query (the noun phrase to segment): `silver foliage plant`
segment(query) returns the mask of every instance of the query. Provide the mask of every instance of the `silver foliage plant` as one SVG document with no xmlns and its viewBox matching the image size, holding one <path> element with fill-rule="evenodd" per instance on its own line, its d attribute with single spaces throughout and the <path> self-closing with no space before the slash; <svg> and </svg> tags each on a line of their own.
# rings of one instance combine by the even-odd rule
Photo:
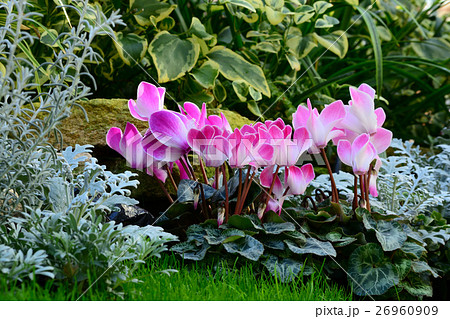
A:
<svg viewBox="0 0 450 319">
<path fill-rule="evenodd" d="M 150 226 L 142 227 L 116 225 L 112 222 L 104 223 L 104 213 L 115 209 L 116 204 L 137 204 L 135 200 L 128 197 L 130 193 L 129 187 L 136 187 L 138 182 L 131 179 L 136 175 L 129 172 L 114 174 L 97 164 L 97 160 L 89 155 L 91 145 L 68 147 L 59 154 L 51 144 L 49 138 L 52 133 L 58 137 L 57 124 L 71 113 L 71 108 L 77 106 L 77 101 L 89 95 L 89 89 L 82 81 L 81 76 L 89 76 L 84 65 L 84 61 L 98 61 L 98 56 L 90 46 L 94 37 L 111 32 L 111 25 L 122 23 L 117 13 L 113 11 L 108 18 L 100 11 L 94 11 L 86 5 L 87 1 L 72 1 L 72 6 L 65 6 L 66 10 L 75 10 L 79 16 L 78 24 L 67 33 L 60 34 L 58 39 L 65 50 L 56 50 L 54 60 L 37 65 L 19 50 L 27 47 L 36 39 L 20 27 L 26 21 L 31 22 L 34 16 L 25 0 L 11 0 L 0 3 L 0 10 L 6 12 L 6 24 L 0 28 L 0 218 L 0 276 L 6 278 L 6 282 L 41 276 L 60 279 L 67 278 L 82 282 L 90 276 L 100 276 L 107 270 L 102 279 L 112 290 L 126 280 L 130 280 L 133 270 L 149 256 L 157 256 L 166 249 L 165 242 L 176 240 L 176 236 L 163 232 L 162 228 Z M 49 76 L 45 84 L 39 83 L 39 78 L 48 71 Z"/>
<path fill-rule="evenodd" d="M 402 141 L 394 138 L 390 147 L 394 149 L 394 155 L 383 158 L 377 181 L 379 197 L 371 199 L 371 204 L 379 210 L 413 217 L 420 213 L 430 213 L 435 210 L 441 212 L 445 217 L 450 215 L 450 144 L 440 144 L 435 146 L 440 152 L 434 155 L 423 154 L 418 146 L 414 146 L 411 141 Z M 353 197 L 353 175 L 344 171 L 334 175 L 339 192 L 351 200 Z M 311 183 L 313 187 L 318 188 L 328 181 L 329 177 L 325 174 L 319 176 Z"/>
</svg>

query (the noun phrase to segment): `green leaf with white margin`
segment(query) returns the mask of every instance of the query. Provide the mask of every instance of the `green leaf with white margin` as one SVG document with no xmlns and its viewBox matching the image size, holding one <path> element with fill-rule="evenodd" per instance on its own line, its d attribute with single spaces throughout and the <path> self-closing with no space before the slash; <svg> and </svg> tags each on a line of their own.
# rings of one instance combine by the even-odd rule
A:
<svg viewBox="0 0 450 319">
<path fill-rule="evenodd" d="M 144 26 L 150 26 L 152 23 L 150 18 L 154 16 L 154 22 L 158 22 L 164 19 L 169 16 L 176 7 L 176 5 L 172 5 L 166 2 L 161 1 L 157 0 L 130 0 L 130 12 L 136 12 L 134 16 L 139 25 Z"/>
<path fill-rule="evenodd" d="M 50 47 L 58 47 L 58 43 L 56 43 L 56 40 L 58 36 L 58 32 L 56 30 L 52 29 L 47 29 L 41 34 L 40 38 L 40 42 Z"/>
<path fill-rule="evenodd" d="M 419 57 L 429 60 L 438 61 L 444 61 L 449 59 L 450 43 L 443 38 L 429 38 L 431 39 L 426 39 L 419 42 L 415 42 L 411 43 L 412 48 Z"/>
<path fill-rule="evenodd" d="M 386 27 L 382 26 L 376 26 L 376 29 L 379 36 L 382 40 L 386 41 L 390 41 L 392 39 L 392 35 L 391 31 L 389 31 Z"/>
<path fill-rule="evenodd" d="M 266 11 L 266 15 L 269 22 L 273 25 L 277 25 L 283 21 L 286 16 L 287 15 L 279 11 L 275 11 L 275 10 L 268 6 L 265 7 Z"/>
<path fill-rule="evenodd" d="M 226 99 L 227 95 L 226 89 L 225 88 L 219 80 L 220 79 L 216 79 L 215 82 L 214 89 L 213 87 L 213 92 L 214 96 L 219 103 L 221 103 Z"/>
<path fill-rule="evenodd" d="M 292 54 L 285 54 L 285 56 L 292 69 L 296 71 L 300 71 L 301 67 L 300 63 L 296 57 Z"/>
<path fill-rule="evenodd" d="M 339 20 L 333 17 L 326 15 L 324 15 L 323 18 L 316 19 L 315 28 L 328 28 L 332 27 L 337 24 L 339 24 Z"/>
<path fill-rule="evenodd" d="M 331 3 L 324 1 L 318 1 L 313 4 L 315 10 L 319 15 L 324 13 L 325 11 L 333 6 Z"/>
<path fill-rule="evenodd" d="M 287 43 L 290 52 L 292 52 L 297 59 L 301 59 L 307 56 L 313 48 L 317 47 L 317 43 L 314 41 L 313 36 L 309 34 L 303 37 L 298 29 L 298 32 L 293 32 L 295 33 L 290 34 Z"/>
<path fill-rule="evenodd" d="M 284 5 L 284 0 L 265 0 L 266 7 L 267 6 L 268 6 L 274 9 L 281 9 Z"/>
<path fill-rule="evenodd" d="M 311 18 L 315 15 L 315 11 L 313 7 L 308 5 L 304 5 L 300 7 L 299 7 L 294 14 L 294 21 L 296 25 L 301 24 L 310 21 Z"/>
<path fill-rule="evenodd" d="M 298 276 L 304 266 L 303 264 L 297 261 L 290 259 L 281 259 L 281 263 L 276 256 L 270 255 L 268 259 L 263 262 L 263 264 L 271 274 L 275 276 L 283 283 L 289 283 Z"/>
<path fill-rule="evenodd" d="M 251 100 L 253 101 L 248 101 L 247 106 L 248 110 L 253 114 L 259 118 L 263 119 L 263 115 L 258 106 L 256 102 L 256 101 Z"/>
<path fill-rule="evenodd" d="M 401 281 L 399 285 L 400 288 L 404 288 L 407 292 L 414 296 L 422 297 L 425 296 L 432 297 L 433 291 L 430 279 L 428 275 L 422 274 L 410 273 L 405 280 Z"/>
<path fill-rule="evenodd" d="M 430 273 L 435 278 L 439 277 L 438 273 L 435 272 L 426 262 L 422 261 L 413 261 L 412 264 L 412 270 L 417 273 L 421 273 L 426 272 Z"/>
<path fill-rule="evenodd" d="M 229 242 L 223 244 L 227 252 L 232 253 L 237 253 L 253 261 L 257 261 L 264 252 L 264 248 L 263 244 L 254 238 L 248 235 L 244 236 L 246 237 L 235 241 Z"/>
<path fill-rule="evenodd" d="M 289 222 L 281 223 L 277 223 L 267 222 L 269 223 L 264 223 L 263 226 L 267 234 L 271 234 L 275 235 L 280 234 L 286 231 L 288 232 L 295 231 L 295 225 Z"/>
<path fill-rule="evenodd" d="M 254 89 L 253 87 L 249 87 L 249 92 L 251 96 L 254 99 L 252 100 L 258 101 L 262 99 L 262 95 L 260 91 Z"/>
<path fill-rule="evenodd" d="M 214 86 L 216 80 L 219 73 L 219 69 L 218 64 L 214 62 L 209 60 L 205 62 L 198 68 L 194 69 L 194 70 L 191 74 L 195 79 L 198 82 L 204 87 L 206 88 L 210 88 Z"/>
<path fill-rule="evenodd" d="M 216 37 L 212 35 L 207 32 L 205 27 L 198 18 L 194 17 L 193 16 L 190 28 L 188 31 L 191 34 L 193 34 L 202 39 L 208 43 L 208 45 L 213 46 L 217 43 L 217 41 Z"/>
<path fill-rule="evenodd" d="M 258 43 L 252 48 L 259 51 L 261 51 L 271 53 L 278 53 L 278 52 L 281 48 L 280 44 L 279 42 L 275 42 L 263 41 Z"/>
<path fill-rule="evenodd" d="M 343 58 L 346 54 L 348 50 L 348 42 L 346 34 L 343 30 L 338 30 L 329 34 L 321 36 L 316 33 L 313 33 L 313 37 L 317 40 L 318 43 L 338 56 L 338 57 Z"/>
<path fill-rule="evenodd" d="M 162 30 L 170 31 L 175 25 L 176 24 L 175 20 L 171 17 L 170 16 L 161 20 L 158 26 L 159 29 Z"/>
<path fill-rule="evenodd" d="M 218 4 L 226 4 L 228 3 L 245 8 L 251 11 L 252 12 L 256 12 L 255 8 L 254 8 L 250 2 L 243 0 L 218 0 L 217 3 Z"/>
<path fill-rule="evenodd" d="M 224 243 L 231 242 L 237 240 L 246 236 L 246 235 L 243 231 L 236 229 L 231 228 L 229 229 L 225 229 L 225 230 L 214 228 L 216 229 L 206 229 L 206 234 L 204 237 L 208 243 L 208 244 L 213 245 L 218 245 Z"/>
<path fill-rule="evenodd" d="M 353 6 L 359 5 L 359 0 L 345 0 L 345 2 Z"/>
<path fill-rule="evenodd" d="M 113 41 L 117 51 L 119 55 L 125 64 L 129 65 L 134 65 L 140 62 L 144 56 L 146 52 L 148 45 L 147 38 L 139 36 L 133 33 L 125 34 L 121 32 L 115 33 L 116 37 L 116 41 Z"/>
<path fill-rule="evenodd" d="M 246 96 L 248 95 L 249 91 L 249 87 L 247 83 L 244 81 L 242 80 L 232 81 L 232 86 L 236 94 L 241 102 L 245 102 L 247 100 Z"/>
<path fill-rule="evenodd" d="M 200 49 L 198 43 L 191 39 L 183 40 L 177 36 L 173 35 L 166 31 L 163 31 L 157 34 L 149 46 L 149 52 L 157 69 L 159 83 L 163 83 L 175 80 L 183 76 L 185 73 L 190 71 L 195 65 L 198 59 Z"/>
<path fill-rule="evenodd" d="M 222 75 L 230 81 L 243 80 L 255 89 L 260 91 L 269 98 L 270 96 L 270 90 L 262 69 L 258 66 L 250 63 L 238 54 L 222 46 L 215 46 L 206 57 L 215 62 L 219 65 L 219 70 Z"/>
<path fill-rule="evenodd" d="M 306 243 L 301 247 L 297 246 L 297 244 L 290 240 L 284 240 L 288 247 L 291 251 L 296 254 L 309 254 L 309 253 L 321 256 L 329 256 L 336 257 L 337 253 L 330 242 L 324 242 L 310 237 L 306 239 Z"/>
<path fill-rule="evenodd" d="M 374 243 L 370 243 L 363 246 L 358 247 L 350 256 L 348 264 L 348 280 L 353 286 L 354 293 L 361 296 L 368 295 L 382 295 L 390 288 L 399 283 L 399 277 L 395 268 L 384 255 L 383 251 L 379 245 Z"/>
</svg>

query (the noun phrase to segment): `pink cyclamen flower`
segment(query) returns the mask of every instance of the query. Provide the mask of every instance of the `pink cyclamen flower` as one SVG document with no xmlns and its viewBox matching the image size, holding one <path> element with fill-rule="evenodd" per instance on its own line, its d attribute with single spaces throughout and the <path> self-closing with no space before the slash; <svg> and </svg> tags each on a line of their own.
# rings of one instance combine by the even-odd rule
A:
<svg viewBox="0 0 450 319">
<path fill-rule="evenodd" d="M 289 189 L 287 194 L 300 195 L 304 193 L 306 189 L 309 184 L 315 177 L 314 169 L 312 164 L 305 164 L 300 168 L 296 166 L 293 166 L 286 168 L 285 175 L 285 184 Z"/>
<path fill-rule="evenodd" d="M 358 88 L 350 87 L 350 91 L 351 99 L 348 106 L 346 108 L 347 113 L 344 119 L 339 123 L 338 128 L 339 128 L 351 131 L 357 136 L 364 133 L 371 135 L 375 134 L 377 132 L 377 128 L 381 127 L 384 122 L 386 116 L 382 108 L 375 109 L 374 106 L 375 90 L 366 84 L 361 84 Z"/>
<path fill-rule="evenodd" d="M 259 138 L 257 130 L 253 127 L 249 125 L 245 125 L 240 129 L 235 128 L 234 132 L 229 135 L 227 139 L 229 140 L 231 148 L 229 163 L 232 168 L 242 168 L 247 165 L 251 165 L 256 167 L 261 166 L 265 163 L 271 161 L 274 155 L 274 149 L 271 145 L 262 142 Z"/>
<path fill-rule="evenodd" d="M 123 156 L 131 167 L 135 169 L 145 169 L 149 175 L 155 176 L 163 182 L 167 179 L 167 172 L 160 167 L 165 164 L 156 160 L 145 152 L 142 142 L 143 139 L 141 134 L 133 124 L 127 123 L 125 130 L 122 135 L 121 128 L 111 127 L 107 134 L 106 139 L 108 146 L 109 146 Z M 155 148 L 162 147 L 161 143 L 160 145 L 155 145 Z"/>
<path fill-rule="evenodd" d="M 204 102 L 202 105 L 201 111 L 194 103 L 189 102 L 185 102 L 183 107 L 179 107 L 181 114 L 185 115 L 187 119 L 195 121 L 194 128 L 200 129 L 206 125 L 214 125 L 224 130 L 224 132 L 231 133 L 232 131 L 231 127 L 228 121 L 223 113 L 221 111 L 220 116 L 214 115 L 207 116 L 206 105 Z"/>
<path fill-rule="evenodd" d="M 373 168 L 370 173 L 369 186 L 369 190 L 370 194 L 374 197 L 376 197 L 378 196 L 377 185 L 377 179 L 380 168 L 382 164 L 381 160 L 378 156 L 376 159 L 376 162 Z"/>
<path fill-rule="evenodd" d="M 351 143 L 346 140 L 341 140 L 338 145 L 337 150 L 338 155 L 341 161 L 345 164 L 353 168 L 353 172 L 357 175 L 363 175 L 367 173 L 369 169 L 370 164 L 377 156 L 377 151 L 374 146 L 370 141 L 370 136 L 367 134 L 361 134 Z"/>
<path fill-rule="evenodd" d="M 217 167 L 221 166 L 230 156 L 230 143 L 224 135 L 224 131 L 217 126 L 209 125 L 205 125 L 200 130 L 193 128 L 188 133 L 187 140 L 193 151 L 199 155 L 204 159 L 206 166 Z"/>
<path fill-rule="evenodd" d="M 285 190 L 280 179 L 277 174 L 274 177 L 274 166 L 268 166 L 260 173 L 260 184 L 264 187 L 270 189 L 272 182 L 274 186 L 272 190 L 273 194 L 269 194 L 270 198 L 268 202 L 267 206 L 265 210 L 266 212 L 271 210 L 279 214 L 281 214 L 282 205 L 286 197 L 285 193 L 284 195 Z M 262 218 L 262 216 L 259 217 Z"/>
<path fill-rule="evenodd" d="M 144 138 L 143 145 L 146 152 L 158 160 L 168 162 L 175 162 L 190 151 L 190 147 L 187 140 L 188 132 L 193 125 L 193 121 L 189 121 L 184 115 L 176 112 L 166 110 L 162 110 L 151 114 L 149 121 L 149 130 Z M 165 147 L 160 147 L 156 149 L 152 146 L 155 139 L 159 141 Z"/>
<path fill-rule="evenodd" d="M 293 125 L 294 129 L 305 127 L 310 134 L 313 143 L 312 144 L 309 150 L 310 153 L 319 154 L 321 149 L 325 148 L 329 141 L 334 138 L 343 134 L 343 132 L 335 128 L 344 118 L 346 115 L 346 111 L 342 101 L 336 101 L 326 106 L 320 114 L 316 108 L 312 108 L 309 98 L 307 101 L 307 107 L 300 105 L 297 110 L 293 115 Z"/>
<path fill-rule="evenodd" d="M 128 103 L 129 109 L 132 116 L 139 120 L 148 121 L 151 115 L 155 112 L 162 110 L 164 106 L 164 98 L 166 89 L 161 87 L 157 87 L 149 83 L 145 82 L 141 82 L 138 87 L 137 94 L 137 101 L 130 99 Z"/>
</svg>

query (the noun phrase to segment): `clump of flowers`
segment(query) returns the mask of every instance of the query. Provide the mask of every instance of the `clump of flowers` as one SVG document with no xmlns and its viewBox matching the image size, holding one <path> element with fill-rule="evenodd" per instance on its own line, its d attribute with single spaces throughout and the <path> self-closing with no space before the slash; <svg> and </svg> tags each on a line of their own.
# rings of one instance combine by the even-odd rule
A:
<svg viewBox="0 0 450 319">
<path fill-rule="evenodd" d="M 219 225 L 227 221 L 230 215 L 251 212 L 257 214 L 261 220 L 268 210 L 280 213 L 286 196 L 303 194 L 315 175 L 312 164 L 296 166 L 303 153 L 321 154 L 326 164 L 331 179 L 331 201 L 339 204 L 339 196 L 325 149 L 332 143 L 337 146 L 337 153 L 343 163 L 352 167 L 355 178 L 353 208 L 360 206 L 370 210 L 369 195 L 377 196 L 376 179 L 381 163 L 378 154 L 386 150 L 392 139 L 392 132 L 381 127 L 385 120 L 385 112 L 380 108 L 374 109 L 375 91 L 366 84 L 350 89 L 351 100 L 346 105 L 340 100 L 324 106 L 321 112 L 308 101 L 306 106 L 300 105 L 293 115 L 292 126 L 281 119 L 256 123 L 232 130 L 224 114 L 208 116 L 205 103 L 201 108 L 187 101 L 177 112 L 164 109 L 165 90 L 143 81 L 139 86 L 137 99 L 129 101 L 130 114 L 137 119 L 148 122 L 150 128 L 142 135 L 132 123 L 127 123 L 124 133 L 117 127 L 110 128 L 106 138 L 108 145 L 124 157 L 132 168 L 143 169 L 158 180 L 169 200 L 174 201 L 164 186 L 167 179 L 177 188 L 172 172 L 175 164 L 180 172 L 180 178 L 193 181 L 194 207 L 201 210 L 205 218 L 215 214 Z M 257 203 L 248 204 L 246 200 L 252 183 L 258 183 L 264 190 Z M 228 168 L 236 170 L 237 182 L 237 198 L 231 204 Z M 206 199 L 211 190 L 223 189 L 224 197 L 218 196 L 219 204 L 214 208 L 207 204 Z M 203 183 L 199 182 L 189 153 L 194 153 L 200 166 Z M 215 175 L 210 180 L 204 167 L 215 167 Z M 284 181 L 278 174 L 284 170 Z M 254 179 L 258 171 L 259 180 Z M 358 181 L 360 191 L 358 200 Z"/>
</svg>

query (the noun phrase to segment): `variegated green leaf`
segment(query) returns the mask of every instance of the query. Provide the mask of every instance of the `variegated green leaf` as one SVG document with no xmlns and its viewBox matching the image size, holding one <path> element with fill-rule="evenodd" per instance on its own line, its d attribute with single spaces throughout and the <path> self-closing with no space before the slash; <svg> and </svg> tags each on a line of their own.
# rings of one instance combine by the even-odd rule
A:
<svg viewBox="0 0 450 319">
<path fill-rule="evenodd" d="M 315 10 L 319 15 L 324 13 L 325 11 L 333 6 L 331 3 L 324 1 L 318 1 L 313 4 Z"/>
<path fill-rule="evenodd" d="M 248 95 L 249 91 L 249 87 L 247 83 L 245 81 L 241 80 L 237 80 L 232 82 L 232 85 L 235 92 L 241 102 L 245 102 L 247 100 L 246 96 Z"/>
<path fill-rule="evenodd" d="M 198 18 L 194 17 L 193 17 L 189 31 L 190 34 L 194 34 L 195 35 L 199 38 L 204 40 L 206 42 L 211 46 L 215 45 L 217 41 L 216 37 L 210 34 L 206 31 L 205 27 Z"/>
<path fill-rule="evenodd" d="M 191 39 L 183 40 L 177 36 L 171 34 L 166 31 L 163 31 L 157 34 L 149 46 L 149 52 L 157 69 L 158 77 L 158 82 L 163 83 L 175 80 L 183 76 L 185 73 L 190 71 L 195 65 L 198 59 L 200 49 L 198 43 L 197 43 Z"/>
<path fill-rule="evenodd" d="M 113 42 L 121 58 L 125 64 L 129 65 L 133 65 L 140 62 L 144 56 L 146 52 L 148 45 L 147 38 L 139 36 L 133 33 L 128 34 L 124 34 L 121 32 L 116 32 L 116 41 Z"/>
<path fill-rule="evenodd" d="M 266 11 L 266 15 L 269 22 L 273 25 L 277 25 L 282 22 L 285 17 L 287 15 L 279 11 L 277 11 L 268 6 L 265 7 Z"/>
<path fill-rule="evenodd" d="M 215 81 L 219 73 L 219 68 L 217 64 L 214 62 L 209 60 L 202 64 L 201 68 L 196 68 L 191 74 L 195 79 L 196 81 L 206 88 L 210 88 L 214 86 Z"/>
<path fill-rule="evenodd" d="M 339 20 L 333 17 L 326 15 L 325 15 L 321 18 L 317 19 L 315 24 L 315 28 L 328 28 L 332 27 L 337 24 L 339 24 Z"/>
<path fill-rule="evenodd" d="M 226 78 L 231 81 L 242 80 L 246 82 L 255 89 L 260 91 L 269 98 L 270 96 L 270 90 L 263 72 L 259 66 L 250 63 L 238 54 L 221 46 L 215 46 L 208 55 L 208 58 L 212 60 L 218 64 L 220 73 Z"/>
<path fill-rule="evenodd" d="M 161 21 L 170 15 L 170 14 L 176 7 L 176 5 L 172 5 L 166 2 L 155 0 L 130 0 L 130 6 L 131 12 L 136 12 L 134 16 L 139 25 L 146 26 L 150 26 L 152 23 L 150 18 L 154 17 L 155 22 Z"/>
<path fill-rule="evenodd" d="M 348 41 L 344 31 L 338 30 L 329 34 L 320 36 L 316 33 L 312 34 L 319 44 L 321 44 L 327 50 L 329 50 L 341 58 L 345 56 L 348 50 Z"/>
</svg>

